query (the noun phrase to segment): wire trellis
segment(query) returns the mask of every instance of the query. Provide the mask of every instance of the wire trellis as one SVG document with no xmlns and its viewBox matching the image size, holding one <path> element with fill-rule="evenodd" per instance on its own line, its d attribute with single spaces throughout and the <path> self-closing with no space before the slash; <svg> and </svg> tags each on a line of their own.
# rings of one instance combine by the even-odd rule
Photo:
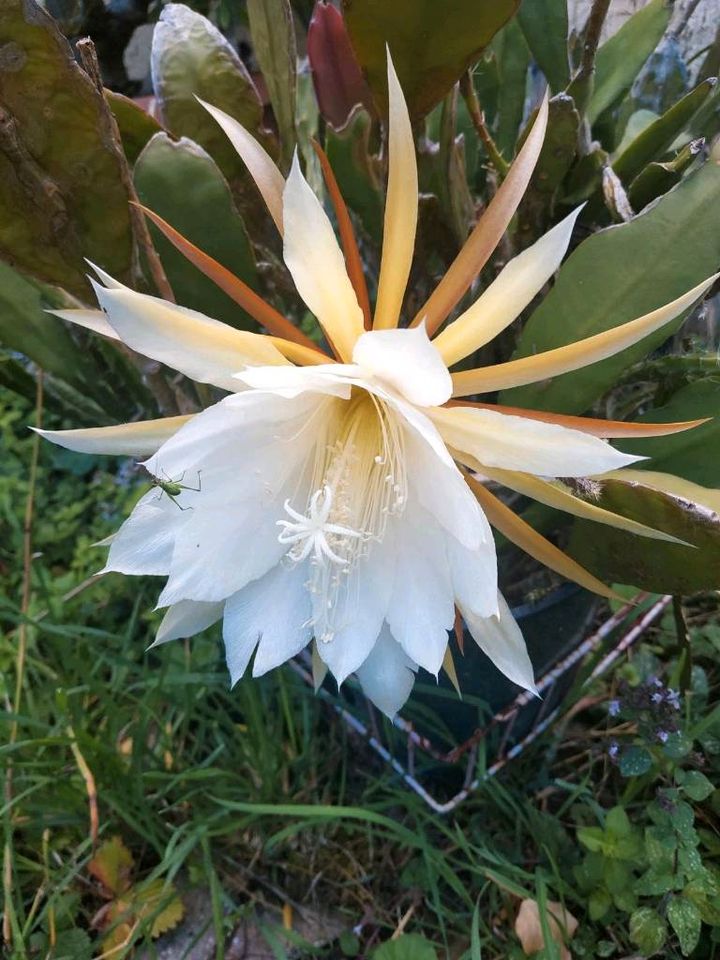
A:
<svg viewBox="0 0 720 960">
<path fill-rule="evenodd" d="M 586 658 L 600 648 L 616 630 L 623 628 L 623 633 L 594 667 L 585 683 L 606 672 L 662 615 L 672 601 L 672 596 L 662 596 L 647 604 L 652 599 L 650 594 L 641 592 L 602 623 L 596 630 L 538 679 L 537 688 L 542 701 L 528 733 L 512 736 L 521 716 L 536 698 L 528 691 L 520 692 L 508 706 L 496 712 L 485 725 L 478 728 L 465 741 L 449 750 L 443 750 L 428 736 L 417 731 L 413 723 L 398 715 L 393 721 L 393 728 L 405 738 L 404 763 L 384 741 L 370 705 L 366 700 L 371 721 L 365 722 L 347 707 L 339 703 L 328 691 L 322 689 L 317 693 L 330 704 L 350 730 L 362 738 L 375 753 L 401 777 L 406 786 L 417 794 L 437 814 L 447 814 L 456 809 L 466 798 L 518 756 L 556 720 L 562 715 L 562 702 L 551 708 L 553 688 Z M 462 785 L 448 800 L 441 799 L 431 793 L 418 774 L 416 758 L 418 752 L 438 764 L 455 765 L 465 763 Z M 495 734 L 500 734 L 492 765 L 479 770 L 479 746 Z M 313 685 L 312 675 L 306 664 L 293 660 L 292 667 L 307 684 Z"/>
</svg>

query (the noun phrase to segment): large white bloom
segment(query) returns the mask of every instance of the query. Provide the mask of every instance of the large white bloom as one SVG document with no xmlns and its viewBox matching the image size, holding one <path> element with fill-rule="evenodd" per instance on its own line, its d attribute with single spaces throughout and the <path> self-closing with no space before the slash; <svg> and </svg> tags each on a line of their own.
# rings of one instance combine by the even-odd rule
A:
<svg viewBox="0 0 720 960">
<path fill-rule="evenodd" d="M 389 177 L 382 262 L 373 322 L 346 213 L 327 168 L 345 249 L 295 160 L 287 182 L 258 144 L 233 119 L 210 107 L 251 170 L 283 237 L 285 261 L 301 297 L 319 322 L 335 356 L 323 353 L 285 319 L 155 216 L 162 230 L 198 265 L 260 319 L 272 336 L 240 332 L 190 310 L 129 290 L 98 270 L 97 296 L 104 313 L 80 311 L 62 314 L 202 382 L 224 389 L 230 394 L 196 416 L 95 429 L 45 433 L 49 439 L 76 450 L 143 456 L 152 476 L 184 485 L 176 497 L 153 489 L 144 496 L 112 541 L 105 571 L 167 577 L 158 605 L 168 608 L 155 643 L 192 635 L 222 618 L 227 660 L 233 683 L 251 666 L 258 677 L 314 643 L 316 658 L 341 682 L 355 672 L 369 698 L 393 716 L 410 693 L 418 666 L 435 675 L 448 660 L 448 634 L 459 611 L 477 643 L 512 681 L 533 690 L 533 674 L 522 636 L 498 590 L 495 550 L 488 520 L 530 553 L 591 589 L 607 594 L 607 588 L 514 516 L 477 478 L 487 477 L 562 509 L 654 537 L 663 535 L 587 504 L 554 479 L 597 475 L 635 461 L 606 444 L 606 437 L 666 432 L 691 425 L 636 426 L 557 416 L 450 399 L 544 378 L 594 362 L 636 341 L 686 309 L 706 289 L 707 283 L 659 310 L 586 341 L 533 357 L 452 375 L 449 368 L 507 327 L 548 281 L 567 250 L 575 213 L 509 264 L 468 310 L 431 339 L 480 271 L 511 218 L 540 151 L 547 114 L 546 103 L 506 181 L 443 281 L 409 327 L 398 328 L 412 258 L 417 212 L 417 176 L 413 141 L 405 103 L 390 63 Z"/>
</svg>

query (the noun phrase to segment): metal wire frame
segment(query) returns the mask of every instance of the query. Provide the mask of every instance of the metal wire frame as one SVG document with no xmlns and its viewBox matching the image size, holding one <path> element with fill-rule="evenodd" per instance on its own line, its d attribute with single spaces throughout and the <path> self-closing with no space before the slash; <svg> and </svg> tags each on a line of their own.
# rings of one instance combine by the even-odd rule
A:
<svg viewBox="0 0 720 960">
<path fill-rule="evenodd" d="M 454 810 L 485 781 L 494 776 L 542 734 L 562 713 L 562 704 L 548 711 L 549 698 L 544 700 L 530 732 L 517 741 L 512 741 L 512 730 L 522 710 L 532 702 L 534 695 L 524 690 L 505 708 L 495 714 L 487 724 L 458 746 L 447 752 L 439 751 L 429 738 L 414 730 L 412 723 L 398 716 L 393 721 L 394 727 L 406 735 L 407 743 L 407 759 L 404 766 L 383 743 L 371 709 L 368 725 L 349 710 L 336 702 L 328 692 L 320 690 L 318 695 L 327 700 L 349 728 L 364 739 L 373 751 L 401 777 L 406 786 L 415 792 L 437 814 L 444 815 Z M 602 644 L 615 630 L 631 618 L 638 606 L 650 598 L 649 593 L 639 593 L 600 625 L 600 627 L 537 681 L 538 693 L 550 692 L 556 682 Z M 462 788 L 448 800 L 442 801 L 433 796 L 416 776 L 415 765 L 416 749 L 440 763 L 454 764 L 466 757 L 466 768 Z M 586 682 L 601 675 L 644 634 L 648 627 L 658 619 L 672 602 L 672 596 L 663 596 L 632 619 L 625 633 L 595 667 Z M 497 729 L 501 734 L 496 758 L 491 766 L 476 775 L 479 744 Z M 299 661 L 292 661 L 291 666 L 307 684 L 313 685 L 312 673 Z"/>
</svg>

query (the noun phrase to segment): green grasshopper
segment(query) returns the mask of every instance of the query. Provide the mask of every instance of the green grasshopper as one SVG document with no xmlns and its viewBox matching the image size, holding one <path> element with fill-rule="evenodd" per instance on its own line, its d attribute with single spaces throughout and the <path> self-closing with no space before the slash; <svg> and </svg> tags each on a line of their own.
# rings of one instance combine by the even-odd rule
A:
<svg viewBox="0 0 720 960">
<path fill-rule="evenodd" d="M 177 499 L 184 490 L 191 490 L 195 492 L 200 492 L 201 488 L 200 471 L 197 472 L 197 486 L 193 486 L 187 485 L 182 482 L 185 475 L 185 470 L 177 480 L 173 480 L 163 471 L 165 480 L 150 474 L 151 486 L 159 488 L 161 497 L 164 492 L 180 510 L 187 510 L 193 507 L 182 507 Z"/>
</svg>

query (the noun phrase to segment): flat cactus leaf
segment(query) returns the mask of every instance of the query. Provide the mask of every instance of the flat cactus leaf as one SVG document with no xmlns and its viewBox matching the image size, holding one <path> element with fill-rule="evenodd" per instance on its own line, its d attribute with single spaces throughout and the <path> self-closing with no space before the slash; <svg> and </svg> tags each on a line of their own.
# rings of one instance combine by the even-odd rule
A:
<svg viewBox="0 0 720 960">
<path fill-rule="evenodd" d="M 591 482 L 593 503 L 673 535 L 686 542 L 687 546 L 658 541 L 650 542 L 622 531 L 585 521 L 575 521 L 568 552 L 595 575 L 608 582 L 630 584 L 643 590 L 680 595 L 720 588 L 720 490 L 706 488 L 674 476 L 650 471 L 622 470 Z"/>
<path fill-rule="evenodd" d="M 594 86 L 588 110 L 588 119 L 593 123 L 607 109 L 616 104 L 631 87 L 642 67 L 657 46 L 669 23 L 673 5 L 665 0 L 651 0 L 625 22 L 617 32 L 600 46 L 597 56 Z"/>
<path fill-rule="evenodd" d="M 372 121 L 366 110 L 361 107 L 356 107 L 345 126 L 337 132 L 327 127 L 325 148 L 344 198 L 349 207 L 357 216 L 368 235 L 377 243 L 381 241 L 383 218 L 383 192 L 378 165 L 370 150 L 370 136 Z"/>
<path fill-rule="evenodd" d="M 247 7 L 254 52 L 265 82 L 280 136 L 280 153 L 284 171 L 289 170 L 296 139 L 295 125 L 297 80 L 297 54 L 292 11 L 288 0 L 248 0 Z"/>
<path fill-rule="evenodd" d="M 161 124 L 135 101 L 119 93 L 107 89 L 103 92 L 118 125 L 124 150 L 128 163 L 132 166 L 147 143 L 154 134 L 162 130 Z"/>
<path fill-rule="evenodd" d="M 700 485 L 720 488 L 720 457 L 711 455 L 712 451 L 720 451 L 720 383 L 715 379 L 703 379 L 692 382 L 675 392 L 664 406 L 650 410 L 637 420 L 661 423 L 704 418 L 711 418 L 708 422 L 683 433 L 670 436 L 650 438 L 639 441 L 623 441 L 616 444 L 624 452 L 649 457 L 639 467 L 675 474 Z"/>
<path fill-rule="evenodd" d="M 603 229 L 580 244 L 562 266 L 552 289 L 525 324 L 515 356 L 520 357 L 562 346 L 620 325 L 669 302 L 714 273 L 720 261 L 720 232 L 716 229 L 720 207 L 720 165 L 711 157 L 700 169 L 687 175 L 673 190 L 628 223 Z M 583 413 L 615 383 L 622 372 L 651 352 L 677 330 L 684 319 L 680 317 L 616 356 L 571 373 L 535 384 L 502 391 L 501 404 L 566 413 Z"/>
<path fill-rule="evenodd" d="M 211 157 L 193 141 L 183 138 L 176 142 L 162 131 L 152 138 L 137 160 L 134 172 L 135 185 L 140 201 L 168 222 L 189 240 L 251 286 L 257 287 L 257 274 L 254 253 L 242 219 L 234 205 L 229 186 Z M 230 297 L 188 262 L 153 225 L 149 224 L 155 244 L 178 303 L 239 328 L 255 330 L 258 326 Z"/>
<path fill-rule="evenodd" d="M 535 61 L 545 76 L 553 92 L 559 92 L 565 89 L 570 80 L 570 71 L 568 45 L 569 24 L 567 0 L 523 0 L 518 13 L 518 21 Z"/>
<path fill-rule="evenodd" d="M 643 129 L 612 161 L 613 171 L 627 184 L 651 161 L 660 159 L 689 125 L 717 84 L 716 78 L 710 78 L 703 81 L 662 115 Z M 691 135 L 687 133 L 686 141 L 691 140 Z"/>
<path fill-rule="evenodd" d="M 0 258 L 42 281 L 58 285 L 86 300 L 92 298 L 83 257 L 90 257 L 121 280 L 130 282 L 133 250 L 127 194 L 121 179 L 119 162 L 103 112 L 105 108 L 100 94 L 73 59 L 71 48 L 47 13 L 33 0 L 4 0 L 0 22 L 0 236 Z"/>
<path fill-rule="evenodd" d="M 436 0 L 344 0 L 343 9 L 353 48 L 379 106 L 385 113 L 387 97 L 386 43 L 389 48 L 412 116 L 417 119 L 425 116 L 445 96 L 467 68 L 475 62 L 496 33 L 517 10 L 520 0 L 446 0 L 440 11 Z"/>
<path fill-rule="evenodd" d="M 209 20 L 182 4 L 171 3 L 163 7 L 153 35 L 151 64 L 154 90 L 159 103 L 162 121 L 167 129 L 175 135 L 190 137 L 210 154 L 231 183 L 244 175 L 244 166 L 225 134 L 215 120 L 196 100 L 196 96 L 225 111 L 256 136 L 262 124 L 263 105 L 250 75 L 233 47 Z"/>
</svg>

